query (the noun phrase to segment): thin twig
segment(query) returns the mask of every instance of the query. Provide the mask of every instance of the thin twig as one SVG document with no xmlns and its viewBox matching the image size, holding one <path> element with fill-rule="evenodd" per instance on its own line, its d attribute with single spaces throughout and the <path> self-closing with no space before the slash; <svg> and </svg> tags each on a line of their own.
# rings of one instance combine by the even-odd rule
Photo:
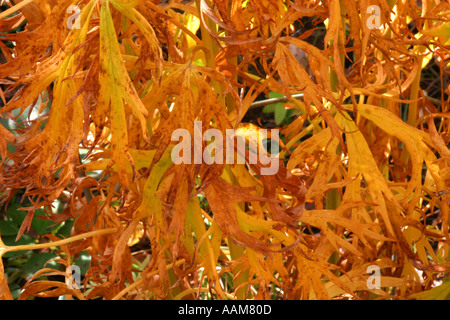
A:
<svg viewBox="0 0 450 320">
<path fill-rule="evenodd" d="M 250 109 L 256 108 L 270 104 L 281 102 L 287 102 L 289 101 L 289 97 L 285 96 L 281 97 L 275 98 L 272 98 L 264 100 L 257 101 L 251 104 L 249 108 Z M 299 93 L 301 94 L 296 94 L 290 96 L 293 98 L 301 98 L 303 97 L 303 93 Z"/>
<path fill-rule="evenodd" d="M 425 98 L 429 100 L 431 102 L 435 104 L 440 106 L 442 105 L 442 101 L 438 99 L 425 95 Z"/>
</svg>

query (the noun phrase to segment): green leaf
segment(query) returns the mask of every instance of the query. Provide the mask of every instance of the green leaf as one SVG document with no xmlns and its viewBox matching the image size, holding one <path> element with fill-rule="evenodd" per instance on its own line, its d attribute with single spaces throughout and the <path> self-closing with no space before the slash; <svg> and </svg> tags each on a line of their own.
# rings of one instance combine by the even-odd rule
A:
<svg viewBox="0 0 450 320">
<path fill-rule="evenodd" d="M 275 106 L 275 110 L 274 115 L 275 121 L 277 125 L 280 125 L 286 117 L 287 111 L 284 107 L 283 103 L 277 103 Z"/>
<path fill-rule="evenodd" d="M 22 205 L 16 204 L 12 204 L 8 209 L 6 215 L 8 219 L 7 221 L 0 221 L 0 234 L 3 236 L 13 235 L 17 235 L 19 229 L 23 221 L 26 216 L 26 211 L 18 210 Z M 37 209 L 34 215 L 31 225 L 32 229 L 39 235 L 48 234 L 55 226 L 53 228 L 54 222 L 48 220 L 44 220 L 37 218 L 40 216 L 44 216 L 45 214 L 43 209 Z"/>
<path fill-rule="evenodd" d="M 19 227 L 21 227 L 20 226 L 25 218 L 26 214 L 26 212 L 18 209 L 22 207 L 22 205 L 18 204 L 11 204 L 8 208 L 7 213 L 6 211 L 6 216 L 11 220 L 13 224 Z"/>
<path fill-rule="evenodd" d="M 72 219 L 66 220 L 68 221 L 63 222 L 61 226 L 56 233 L 57 235 L 61 235 L 65 238 L 69 238 L 71 236 L 71 232 L 74 222 L 74 220 Z"/>
<path fill-rule="evenodd" d="M 272 91 L 270 91 L 268 95 L 270 99 L 271 97 L 271 99 L 274 98 L 279 98 L 284 97 L 284 95 L 280 93 Z"/>
<path fill-rule="evenodd" d="M 52 227 L 51 227 L 54 223 L 51 221 L 46 220 L 42 220 L 36 217 L 37 218 L 34 218 L 32 222 L 32 226 L 33 230 L 35 230 L 38 235 L 43 235 L 51 232 Z"/>
<path fill-rule="evenodd" d="M 285 118 L 287 114 L 287 110 L 284 107 L 284 103 L 282 102 L 279 102 L 275 103 L 269 104 L 264 107 L 262 111 L 264 113 L 274 113 L 274 116 L 276 124 L 279 125 L 282 123 Z M 270 99 L 275 98 L 280 98 L 284 97 L 284 95 L 280 93 L 272 91 L 270 91 L 268 95 Z"/>
<path fill-rule="evenodd" d="M 81 255 L 74 261 L 74 264 L 81 268 L 80 269 L 81 274 L 86 274 L 86 273 L 89 268 L 91 260 L 91 256 L 85 251 L 83 251 L 79 254 Z"/>
<path fill-rule="evenodd" d="M 31 225 L 33 230 L 39 235 L 41 235 L 49 233 L 55 226 L 52 227 L 53 224 L 54 226 L 54 222 L 47 220 L 43 220 L 38 217 L 41 216 L 45 216 L 45 212 L 41 209 L 36 210 L 36 211 Z"/>
<path fill-rule="evenodd" d="M 42 252 L 44 253 L 33 254 L 25 265 L 24 267 L 24 271 L 28 277 L 32 275 L 39 270 L 43 268 L 46 262 L 58 256 L 55 253 L 51 252 Z M 52 262 L 46 265 L 46 267 L 53 268 L 57 268 L 58 264 L 56 262 Z"/>
<path fill-rule="evenodd" d="M 10 236 L 17 235 L 19 228 L 14 224 L 13 224 L 11 220 L 8 221 L 0 220 L 0 234 L 3 236 Z"/>
<path fill-rule="evenodd" d="M 269 104 L 265 106 L 264 105 L 262 112 L 265 113 L 272 113 L 276 110 L 275 109 L 276 104 Z"/>
<path fill-rule="evenodd" d="M 17 283 L 14 283 L 10 285 L 10 290 L 12 295 L 14 299 L 16 299 L 20 296 L 21 288 Z"/>
</svg>

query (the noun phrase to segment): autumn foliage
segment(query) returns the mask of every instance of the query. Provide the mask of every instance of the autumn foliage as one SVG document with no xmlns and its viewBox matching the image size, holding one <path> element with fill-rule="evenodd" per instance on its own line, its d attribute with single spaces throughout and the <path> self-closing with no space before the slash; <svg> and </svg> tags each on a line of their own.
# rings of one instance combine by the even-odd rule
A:
<svg viewBox="0 0 450 320">
<path fill-rule="evenodd" d="M 339 0 L 152 1 L 102 0 L 28 0 L 2 3 L 4 10 L 0 15 L 0 48 L 3 58 L 0 68 L 0 116 L 14 127 L 0 123 L 0 195 L 4 212 L 13 201 L 23 202 L 24 217 L 16 239 L 30 232 L 36 210 L 44 210 L 40 218 L 58 225 L 72 221 L 71 236 L 63 239 L 53 232 L 40 238 L 39 243 L 19 247 L 0 243 L 0 255 L 19 250 L 55 250 L 57 258 L 28 278 L 18 299 L 66 296 L 81 299 L 424 299 L 448 295 L 449 248 L 450 124 L 449 107 L 450 7 L 447 1 Z M 259 144 L 279 143 L 279 170 L 273 175 L 260 174 L 264 164 L 172 163 L 171 152 L 177 143 L 170 138 L 175 129 L 187 129 L 194 137 L 194 121 L 202 121 L 204 131 L 213 127 L 226 135 L 226 129 L 279 128 L 281 140 L 255 141 Z M 81 252 L 88 252 L 91 261 L 79 288 L 66 285 L 63 276 Z M 278 121 L 265 121 L 256 103 L 274 93 L 283 97 L 276 107 Z M 0 298 L 13 299 L 2 262 L 0 266 Z M 381 269 L 381 287 L 368 287 L 369 265 Z M 379 25 L 374 20 L 368 6 L 380 8 Z M 68 7 L 74 5 L 81 13 L 76 21 Z M 54 210 L 55 200 L 62 203 L 62 210 Z"/>
</svg>

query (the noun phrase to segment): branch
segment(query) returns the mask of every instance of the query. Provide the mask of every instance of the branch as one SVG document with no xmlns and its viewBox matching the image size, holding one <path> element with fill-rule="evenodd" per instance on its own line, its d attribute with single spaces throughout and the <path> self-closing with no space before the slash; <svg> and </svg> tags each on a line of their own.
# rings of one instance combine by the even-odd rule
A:
<svg viewBox="0 0 450 320">
<path fill-rule="evenodd" d="M 274 98 L 272 98 L 264 100 L 257 101 L 251 104 L 249 108 L 250 109 L 256 108 L 270 104 L 281 102 L 287 102 L 289 101 L 289 97 L 285 96 L 284 97 Z M 303 93 L 299 93 L 301 94 L 297 94 L 291 95 L 291 98 L 301 98 L 303 97 Z"/>
<path fill-rule="evenodd" d="M 71 237 L 57 241 L 45 243 L 28 245 L 6 246 L 0 241 L 0 257 L 7 252 L 25 250 L 31 250 L 40 249 L 59 246 L 72 242 L 79 240 L 97 235 L 99 235 L 117 232 L 117 228 L 108 228 L 110 229 L 105 229 L 93 231 Z"/>
</svg>

